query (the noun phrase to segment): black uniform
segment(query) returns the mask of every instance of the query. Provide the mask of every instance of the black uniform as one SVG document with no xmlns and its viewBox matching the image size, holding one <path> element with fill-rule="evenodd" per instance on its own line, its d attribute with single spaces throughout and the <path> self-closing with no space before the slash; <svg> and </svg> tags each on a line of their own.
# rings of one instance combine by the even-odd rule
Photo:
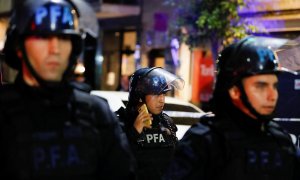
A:
<svg viewBox="0 0 300 180">
<path fill-rule="evenodd" d="M 176 134 L 177 128 L 173 121 L 169 116 L 164 113 L 157 115 L 153 115 L 152 128 L 150 129 L 145 128 L 140 135 L 133 126 L 133 123 L 136 116 L 127 114 L 124 109 L 118 112 L 120 118 L 124 123 L 124 131 L 126 132 L 128 139 L 136 158 L 138 167 L 137 168 L 138 179 L 144 180 L 145 179 L 150 179 L 152 180 L 161 179 L 163 173 L 165 169 L 168 165 L 173 155 L 175 147 L 178 141 Z"/>
<path fill-rule="evenodd" d="M 118 113 L 121 120 L 124 124 L 124 130 L 126 133 L 136 158 L 138 179 L 144 180 L 147 179 L 156 180 L 161 178 L 164 171 L 168 165 L 170 160 L 173 156 L 174 149 L 178 141 L 176 135 L 177 128 L 171 118 L 162 112 L 153 113 L 150 111 L 153 117 L 151 128 L 144 128 L 140 134 L 135 130 L 134 124 L 139 114 L 138 109 L 142 104 L 147 104 L 146 99 L 146 95 L 159 96 L 159 101 L 155 102 L 162 106 L 164 105 L 164 100 L 161 98 L 169 91 L 176 89 L 182 89 L 184 85 L 184 80 L 160 67 L 153 67 L 151 68 L 141 68 L 135 71 L 130 78 L 129 87 L 129 93 L 128 102 L 125 109 L 119 109 Z"/>
<path fill-rule="evenodd" d="M 116 118 L 104 101 L 97 97 L 93 97 L 86 93 L 73 89 L 68 85 L 55 86 L 47 89 L 34 88 L 26 85 L 20 77 L 14 85 L 5 85 L 0 88 L 0 142 L 1 146 L 0 151 L 0 179 L 22 179 L 26 180 L 41 179 L 70 179 L 74 180 L 79 179 L 83 180 L 102 179 L 132 179 L 133 168 L 132 159 L 127 140 L 121 138 L 121 129 Z"/>
<path fill-rule="evenodd" d="M 235 108 L 229 110 L 220 118 L 219 116 L 202 119 L 200 123 L 195 124 L 184 136 L 180 142 L 173 161 L 166 174 L 164 179 L 200 179 L 207 180 L 211 179 L 252 180 L 287 180 L 298 179 L 295 173 L 300 172 L 297 168 L 296 150 L 288 133 L 282 130 L 275 122 L 271 121 L 263 123 L 256 119 L 252 119 Z"/>
</svg>

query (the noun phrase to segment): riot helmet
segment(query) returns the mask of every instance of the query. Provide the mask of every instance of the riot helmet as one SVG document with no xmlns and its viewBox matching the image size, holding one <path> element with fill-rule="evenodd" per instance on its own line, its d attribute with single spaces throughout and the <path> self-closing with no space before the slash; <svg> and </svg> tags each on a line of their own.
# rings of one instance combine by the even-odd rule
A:
<svg viewBox="0 0 300 180">
<path fill-rule="evenodd" d="M 94 10 L 86 1 L 80 0 L 73 0 L 71 1 L 75 4 L 79 11 L 80 16 L 79 19 L 79 28 L 83 30 L 87 35 L 93 37 L 91 38 L 97 39 L 99 35 L 99 29 L 98 20 L 96 14 Z"/>
<path fill-rule="evenodd" d="M 276 74 L 281 71 L 282 71 L 279 65 L 279 62 L 271 46 L 262 45 L 258 39 L 252 36 L 245 38 L 236 43 L 230 45 L 223 50 L 219 55 L 217 62 L 217 76 L 216 80 L 214 93 L 213 98 L 215 100 L 215 104 L 216 111 L 226 107 L 225 105 L 230 101 L 228 91 L 231 87 L 235 85 L 240 88 L 241 92 L 242 92 L 241 99 L 245 106 L 257 117 L 262 118 L 260 114 L 256 112 L 256 111 L 249 102 L 244 90 L 243 86 L 241 82 L 243 78 L 255 75 L 262 74 Z"/>
<path fill-rule="evenodd" d="M 72 0 L 72 1 L 78 8 L 80 14 L 79 21 L 79 26 L 80 28 L 84 33 L 83 37 L 84 45 L 82 53 L 80 57 L 78 60 L 76 67 L 81 65 L 82 64 L 86 67 L 82 75 L 84 75 L 84 81 L 93 87 L 95 86 L 95 76 L 94 76 L 97 63 L 95 63 L 97 57 L 101 54 L 99 46 L 100 45 L 99 40 L 99 29 L 100 29 L 96 13 L 89 3 L 83 0 Z"/>
<path fill-rule="evenodd" d="M 263 74 L 276 73 L 281 71 L 278 60 L 275 55 L 275 54 L 271 48 L 266 46 L 261 46 L 259 41 L 254 37 L 249 37 L 227 47 L 219 54 L 219 58 L 217 60 L 217 79 L 220 80 L 226 78 L 223 83 L 227 84 L 229 86 L 234 85 L 236 82 L 245 77 L 254 75 L 259 74 Z"/>
<path fill-rule="evenodd" d="M 17 49 L 21 50 L 23 54 L 23 58 L 28 68 L 38 81 L 42 81 L 30 64 L 24 47 L 24 41 L 27 36 L 65 36 L 70 37 L 72 44 L 72 50 L 69 59 L 69 65 L 65 74 L 72 69 L 74 64 L 82 49 L 82 39 L 79 24 L 79 15 L 78 11 L 71 1 L 67 0 L 26 0 L 14 9 L 6 35 L 7 35 L 3 51 L 6 57 L 5 60 L 9 66 L 17 70 L 21 70 L 21 59 L 17 55 Z"/>
<path fill-rule="evenodd" d="M 155 67 L 151 68 L 143 68 L 139 69 L 131 76 L 129 84 L 129 105 L 134 106 L 136 106 L 141 100 L 144 101 L 145 96 L 151 94 L 153 95 L 157 95 L 165 93 L 173 89 L 177 89 L 179 90 L 183 89 L 184 85 L 184 80 L 181 78 L 171 73 L 160 67 Z"/>
</svg>

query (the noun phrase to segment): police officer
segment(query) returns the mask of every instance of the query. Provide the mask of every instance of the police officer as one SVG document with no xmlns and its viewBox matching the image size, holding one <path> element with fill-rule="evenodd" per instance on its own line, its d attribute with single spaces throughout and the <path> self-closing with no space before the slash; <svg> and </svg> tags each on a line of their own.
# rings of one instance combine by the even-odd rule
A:
<svg viewBox="0 0 300 180">
<path fill-rule="evenodd" d="M 217 76 L 213 98 L 215 116 L 202 118 L 199 123 L 192 126 L 180 141 L 173 160 L 165 175 L 165 179 L 201 179 L 206 180 L 211 179 L 254 180 L 252 179 L 261 180 L 269 179 L 276 180 L 285 180 L 300 179 L 296 174 L 300 170 L 297 166 L 297 162 L 296 149 L 288 133 L 272 120 L 274 111 L 278 97 L 277 85 L 278 81 L 277 77 L 280 70 L 277 60 L 272 50 L 267 47 L 261 46 L 259 41 L 254 37 L 248 37 L 240 41 L 225 48 L 221 53 L 217 62 Z"/>
<path fill-rule="evenodd" d="M 126 139 L 121 140 L 121 129 L 115 115 L 110 110 L 108 104 L 99 98 L 73 88 L 68 81 L 68 76 L 72 71 L 77 58 L 82 48 L 82 39 L 78 19 L 80 15 L 72 2 L 67 0 L 25 0 L 14 10 L 8 30 L 4 50 L 6 56 L 5 61 L 9 66 L 19 71 L 15 84 L 6 84 L 0 88 L 0 171 L 0 179 L 71 179 L 75 180 L 112 179 L 132 179 L 133 170 L 133 157 L 129 150 L 129 145 Z"/>
<path fill-rule="evenodd" d="M 152 68 L 142 68 L 137 70 L 131 77 L 129 86 L 129 100 L 125 110 L 119 110 L 118 113 L 120 118 L 125 124 L 124 129 L 126 133 L 137 160 L 138 167 L 137 168 L 138 179 L 160 179 L 164 170 L 172 156 L 174 148 L 178 141 L 176 135 L 177 128 L 172 119 L 166 114 L 163 111 L 165 100 L 165 94 L 173 88 L 182 89 L 184 85 L 184 81 L 180 78 L 159 67 L 154 67 Z"/>
</svg>

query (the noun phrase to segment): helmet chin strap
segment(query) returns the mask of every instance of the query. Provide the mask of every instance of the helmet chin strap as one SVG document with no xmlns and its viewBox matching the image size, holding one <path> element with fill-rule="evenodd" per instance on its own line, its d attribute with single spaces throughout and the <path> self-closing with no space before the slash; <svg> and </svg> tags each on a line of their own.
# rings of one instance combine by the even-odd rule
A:
<svg viewBox="0 0 300 180">
<path fill-rule="evenodd" d="M 70 68 L 70 62 L 69 65 L 63 76 L 62 80 L 57 82 L 58 81 L 47 81 L 41 78 L 41 77 L 34 69 L 30 62 L 25 49 L 24 42 L 25 41 L 23 41 L 20 48 L 22 53 L 22 59 L 24 60 L 25 64 L 32 75 L 36 80 L 41 88 L 54 88 L 60 86 L 65 79 L 66 79 L 65 77 L 67 73 Z"/>
<path fill-rule="evenodd" d="M 246 107 L 250 112 L 251 113 L 260 121 L 263 122 L 267 122 L 273 119 L 274 115 L 273 113 L 269 115 L 263 115 L 257 112 L 254 108 L 249 101 L 244 88 L 241 82 L 239 83 L 237 84 L 239 85 L 237 85 L 240 90 L 241 94 L 241 100 Z"/>
</svg>

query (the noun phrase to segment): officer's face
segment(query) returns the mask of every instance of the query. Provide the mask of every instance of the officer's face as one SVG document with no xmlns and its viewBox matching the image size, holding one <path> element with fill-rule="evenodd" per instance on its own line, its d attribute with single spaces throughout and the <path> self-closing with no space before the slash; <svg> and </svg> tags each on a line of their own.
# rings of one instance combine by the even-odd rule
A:
<svg viewBox="0 0 300 180">
<path fill-rule="evenodd" d="M 31 36 L 25 39 L 25 48 L 29 61 L 31 65 L 39 76 L 44 80 L 57 82 L 62 80 L 63 75 L 68 66 L 69 58 L 71 52 L 72 46 L 70 38 L 65 38 L 54 36 L 48 36 L 44 37 L 36 36 Z M 23 65 L 23 72 L 29 73 L 27 67 Z"/>
<path fill-rule="evenodd" d="M 244 87 L 244 89 L 249 101 L 252 106 L 259 114 L 264 115 L 270 115 L 273 113 L 276 106 L 277 101 L 278 97 L 278 92 L 277 88 L 278 80 L 277 76 L 273 74 L 267 74 L 263 75 L 257 75 L 244 78 L 242 82 Z M 252 117 L 256 118 L 245 106 L 241 100 L 241 93 L 239 89 L 235 86 L 229 90 L 229 92 L 234 104 L 245 113 L 251 116 Z"/>
<path fill-rule="evenodd" d="M 150 113 L 155 114 L 155 115 L 160 114 L 163 110 L 165 102 L 165 94 L 161 94 L 159 95 L 146 95 L 145 98 L 146 104 Z"/>
</svg>

